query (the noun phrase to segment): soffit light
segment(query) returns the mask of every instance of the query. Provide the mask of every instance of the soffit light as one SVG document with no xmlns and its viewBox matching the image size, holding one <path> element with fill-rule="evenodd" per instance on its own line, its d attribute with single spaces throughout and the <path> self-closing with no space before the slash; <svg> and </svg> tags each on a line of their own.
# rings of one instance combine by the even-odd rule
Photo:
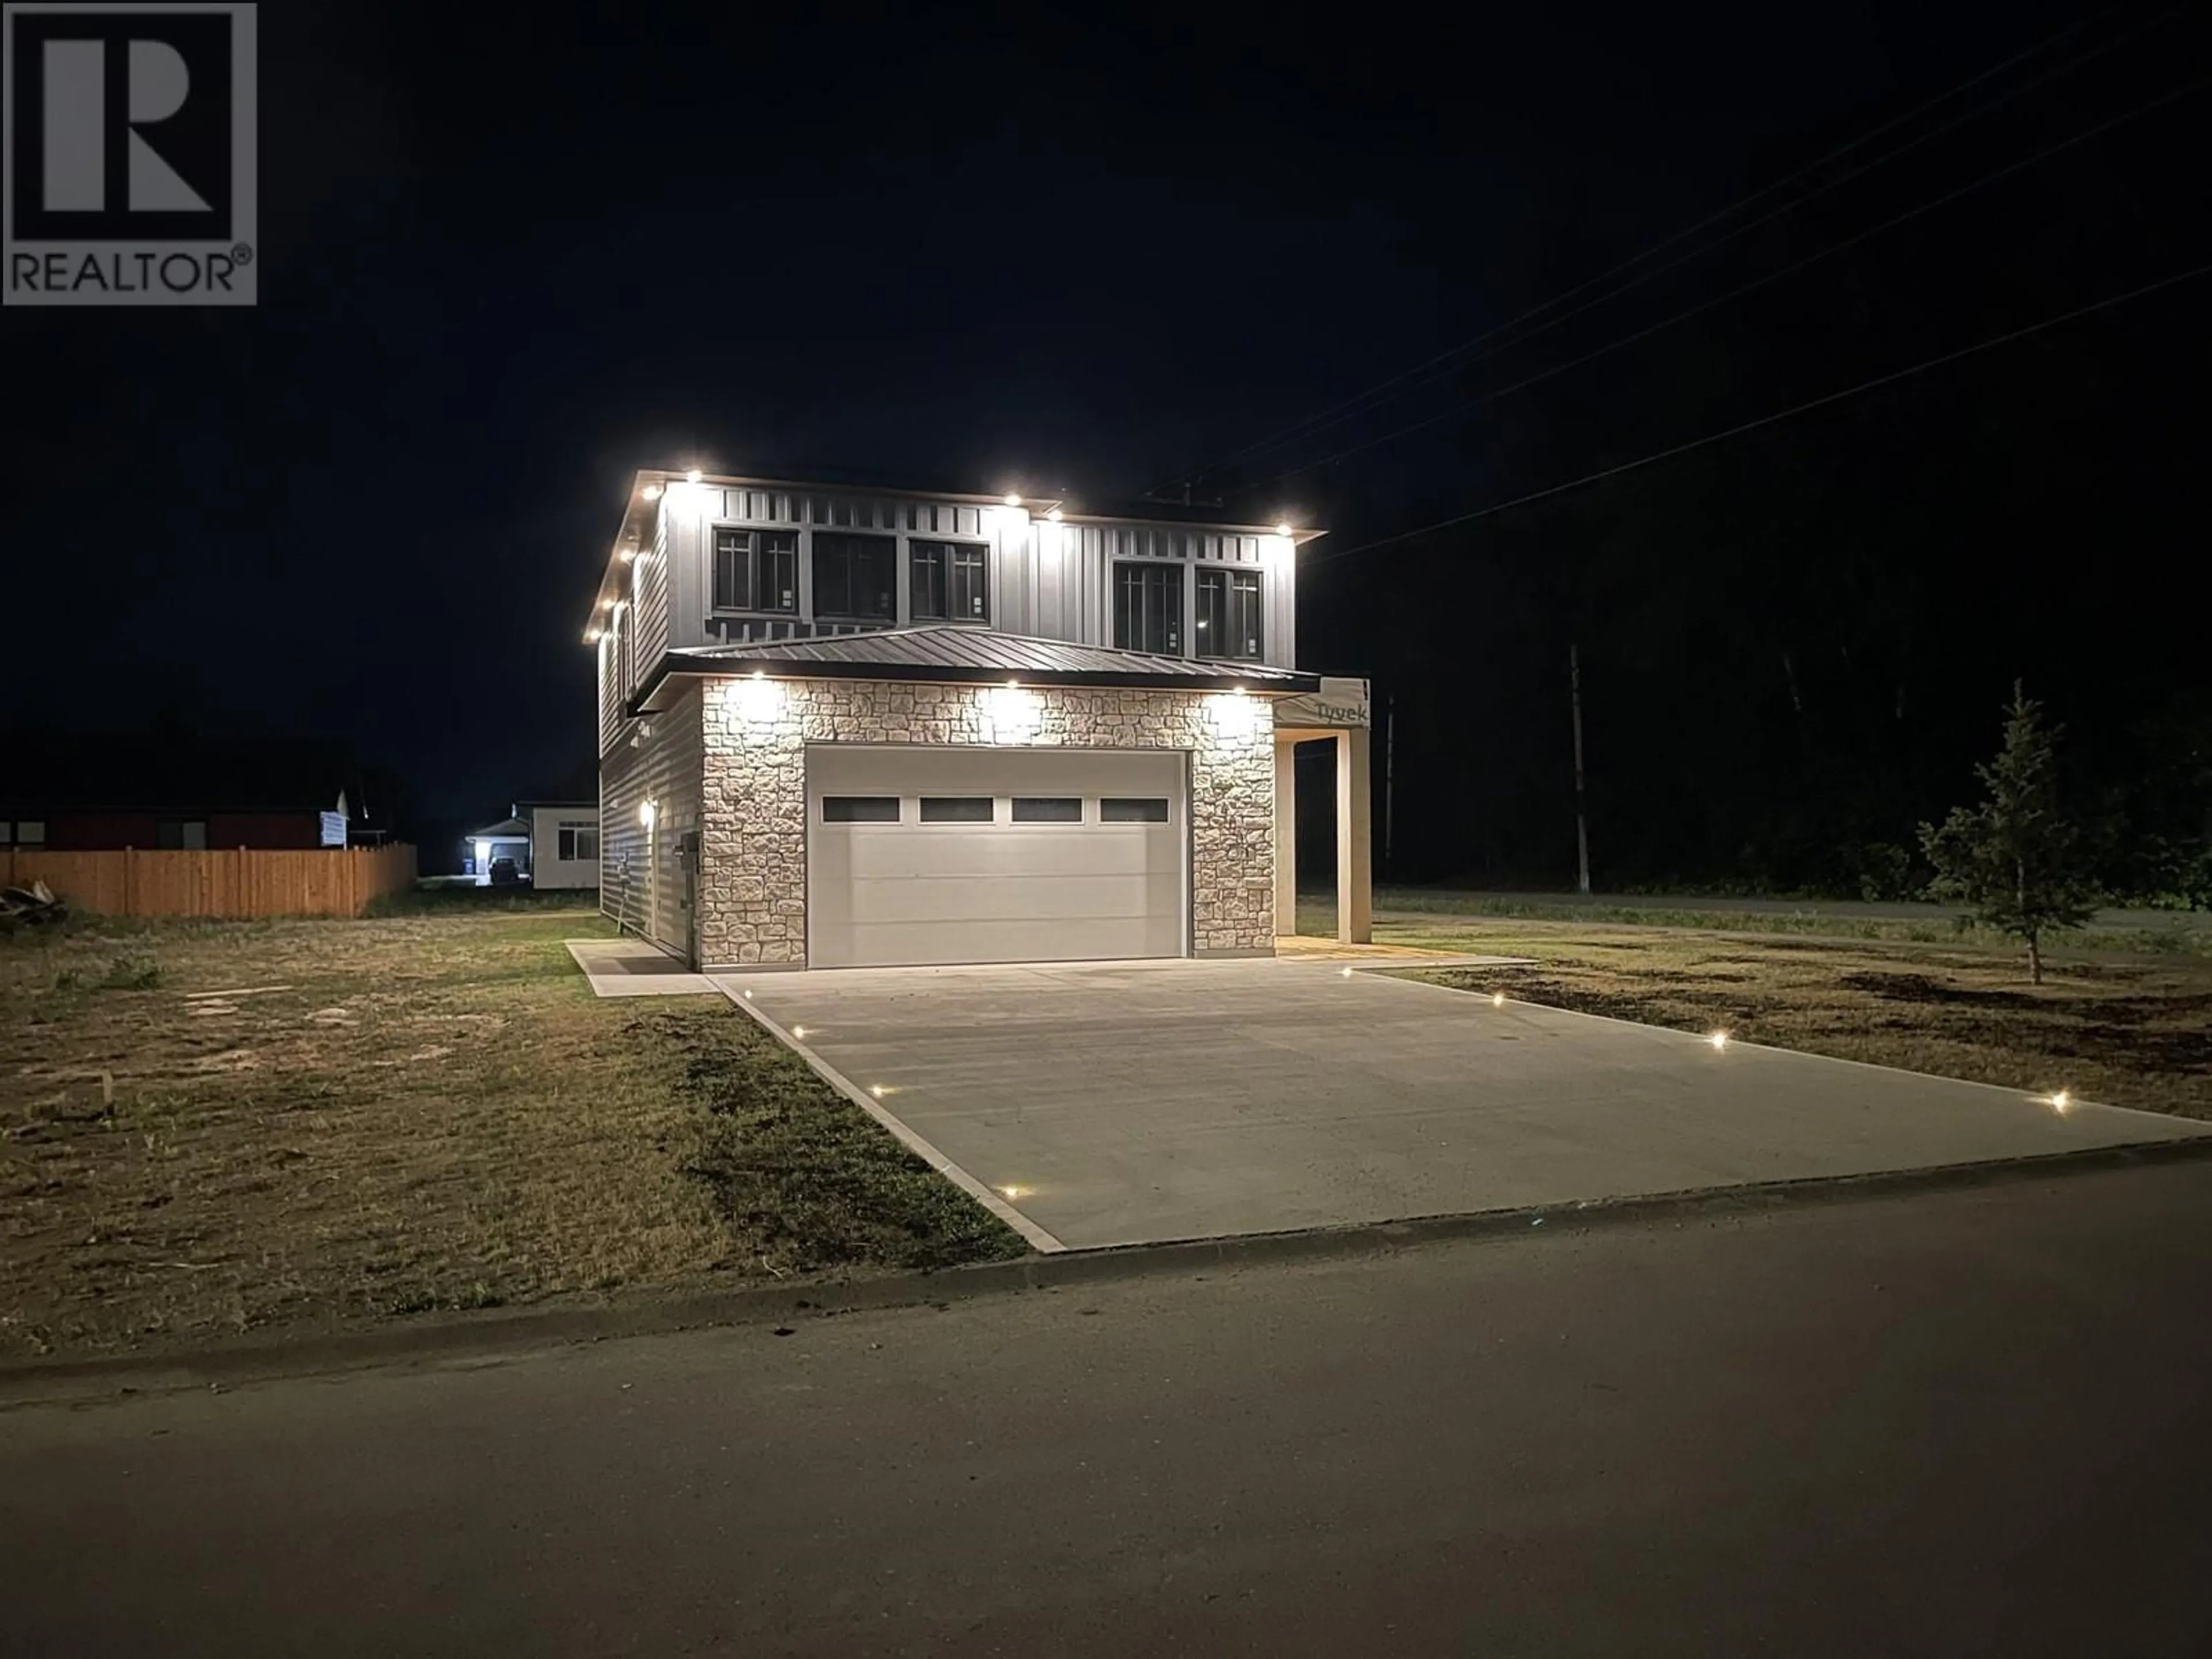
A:
<svg viewBox="0 0 2212 1659">
<path fill-rule="evenodd" d="M 1292 526 L 1286 522 L 1279 522 L 1275 528 L 1275 533 L 1279 536 L 1289 537 L 1294 533 Z"/>
<path fill-rule="evenodd" d="M 1022 505 L 1023 498 L 1018 492 L 1009 492 L 1003 498 L 1003 504 L 1009 507 L 1018 507 Z"/>
<path fill-rule="evenodd" d="M 1061 522 L 1064 515 L 1062 510 L 1056 506 L 1048 510 L 1045 515 L 1048 521 L 1056 524 Z"/>
<path fill-rule="evenodd" d="M 662 495 L 662 486 L 657 483 L 652 483 L 645 485 L 641 492 L 642 499 L 648 502 L 655 501 Z"/>
<path fill-rule="evenodd" d="M 701 483 L 704 477 L 702 470 L 695 467 L 688 471 L 686 474 L 687 482 L 694 485 Z"/>
</svg>

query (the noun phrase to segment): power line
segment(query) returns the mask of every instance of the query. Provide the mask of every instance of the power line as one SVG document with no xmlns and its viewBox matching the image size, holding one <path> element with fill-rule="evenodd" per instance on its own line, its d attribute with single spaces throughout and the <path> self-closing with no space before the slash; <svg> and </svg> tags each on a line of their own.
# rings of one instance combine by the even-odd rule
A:
<svg viewBox="0 0 2212 1659">
<path fill-rule="evenodd" d="M 2102 135 L 2131 120 L 2204 88 L 2212 80 L 2208 76 L 2192 81 L 1910 209 L 1899 215 L 1639 330 L 1507 386 L 1463 401 L 1435 414 L 1277 474 L 1225 492 L 1227 497 L 1255 493 L 1300 474 L 1331 465 L 1458 416 L 1476 407 L 1522 390 L 1639 342 L 1678 324 L 1784 278 L 1946 205 L 1985 186 Z"/>
<path fill-rule="evenodd" d="M 2070 25 L 1805 165 L 1522 313 L 1271 435 L 1144 492 L 1147 496 L 1188 483 L 1234 464 L 1309 435 L 1431 381 L 1432 371 L 1576 298 L 1820 169 L 2088 27 L 2094 19 Z M 2179 14 L 2178 6 L 1843 175 L 1754 220 L 1544 324 L 1546 330 L 1609 301 L 1733 239 L 1770 222 L 2100 55 Z"/>
<path fill-rule="evenodd" d="M 2112 51 L 2143 32 L 2181 15 L 2177 6 L 2095 47 L 2064 61 L 1796 198 L 1637 276 L 1629 282 L 1553 316 L 1539 325 L 1492 347 L 1473 360 L 1477 366 L 1620 296 L 1728 243 L 1763 227 L 1996 109 Z M 1316 417 L 1298 436 L 1310 436 L 1446 378 L 1454 369 L 1438 366 L 1516 325 L 1509 323 L 1396 378 L 1411 383 L 1379 396 L 1364 394 L 1364 405 L 1330 418 Z M 1295 440 L 1264 443 L 1245 453 L 1257 455 Z"/>
<path fill-rule="evenodd" d="M 1346 548 L 1332 550 L 1304 562 L 1306 568 L 1493 515 L 1635 471 L 1852 398 L 2212 273 L 2212 264 L 2206 264 L 2125 292 L 2069 311 L 1770 414 L 1634 459 L 1476 510 Z"/>
</svg>

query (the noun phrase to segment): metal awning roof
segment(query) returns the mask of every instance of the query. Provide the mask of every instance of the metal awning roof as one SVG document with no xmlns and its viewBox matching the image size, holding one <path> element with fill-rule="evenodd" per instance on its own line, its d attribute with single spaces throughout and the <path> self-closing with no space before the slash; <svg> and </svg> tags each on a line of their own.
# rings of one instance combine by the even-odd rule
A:
<svg viewBox="0 0 2212 1659">
<path fill-rule="evenodd" d="M 1006 634 L 959 625 L 940 624 L 860 634 L 672 650 L 636 702 L 642 708 L 668 677 L 682 675 L 762 673 L 780 678 L 850 678 L 983 684 L 1018 680 L 1026 684 L 1128 687 L 1162 690 L 1243 690 L 1289 695 L 1318 691 L 1320 676 L 1256 663 L 1191 659 Z"/>
</svg>

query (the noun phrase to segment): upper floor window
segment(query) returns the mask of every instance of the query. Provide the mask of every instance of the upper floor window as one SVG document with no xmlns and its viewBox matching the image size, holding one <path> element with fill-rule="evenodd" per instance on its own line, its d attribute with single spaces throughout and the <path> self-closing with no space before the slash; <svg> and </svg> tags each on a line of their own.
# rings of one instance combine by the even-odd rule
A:
<svg viewBox="0 0 2212 1659">
<path fill-rule="evenodd" d="M 896 621 L 896 541 L 895 538 L 817 531 L 813 538 L 812 568 L 815 614 L 823 617 L 888 622 Z"/>
<path fill-rule="evenodd" d="M 1257 659 L 1263 656 L 1264 633 L 1261 605 L 1261 576 L 1257 570 L 1230 568 L 1201 568 L 1197 574 L 1196 652 L 1206 657 Z"/>
<path fill-rule="evenodd" d="M 717 528 L 714 533 L 714 603 L 715 609 L 795 613 L 798 609 L 798 535 L 792 532 Z"/>
<path fill-rule="evenodd" d="M 911 610 L 915 620 L 988 621 L 987 549 L 982 545 L 918 539 L 910 543 Z"/>
<path fill-rule="evenodd" d="M 1114 645 L 1119 648 L 1171 654 L 1182 653 L 1182 566 L 1167 563 L 1118 562 L 1114 568 Z"/>
</svg>

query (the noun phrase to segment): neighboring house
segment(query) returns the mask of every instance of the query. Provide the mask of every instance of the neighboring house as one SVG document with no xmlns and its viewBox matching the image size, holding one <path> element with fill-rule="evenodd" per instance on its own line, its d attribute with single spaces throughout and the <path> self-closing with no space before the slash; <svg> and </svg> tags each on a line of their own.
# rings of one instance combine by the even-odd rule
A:
<svg viewBox="0 0 2212 1659">
<path fill-rule="evenodd" d="M 596 888 L 600 882 L 599 803 L 591 801 L 578 803 L 519 803 L 514 811 L 531 823 L 532 884 L 539 889 L 586 890 Z"/>
<path fill-rule="evenodd" d="M 1056 501 L 850 488 L 651 471 L 636 475 L 586 636 L 599 650 L 602 908 L 625 927 L 709 969 L 1271 954 L 1294 905 L 1295 744 L 1332 738 L 1337 747 L 1340 934 L 1365 939 L 1370 903 L 1367 686 L 1295 667 L 1296 549 L 1319 532 L 1232 523 L 1170 505 L 1096 514 Z"/>
<path fill-rule="evenodd" d="M 313 744 L 210 741 L 183 734 L 11 738 L 3 748 L 9 759 L 0 771 L 0 844 L 57 851 L 254 849 L 302 849 L 348 845 L 349 832 L 359 832 L 360 775 L 341 749 Z"/>
<path fill-rule="evenodd" d="M 513 860 L 517 872 L 538 889 L 588 890 L 599 884 L 599 808 L 596 802 L 567 803 L 519 802 L 512 805 L 510 817 L 468 833 L 463 842 L 463 873 L 475 877 L 478 885 L 489 884 L 491 864 L 500 858 Z"/>
<path fill-rule="evenodd" d="M 475 830 L 464 837 L 462 874 L 472 877 L 478 886 L 489 884 L 493 864 L 501 860 L 511 860 L 518 877 L 527 877 L 530 867 L 530 825 L 518 815 Z"/>
</svg>

